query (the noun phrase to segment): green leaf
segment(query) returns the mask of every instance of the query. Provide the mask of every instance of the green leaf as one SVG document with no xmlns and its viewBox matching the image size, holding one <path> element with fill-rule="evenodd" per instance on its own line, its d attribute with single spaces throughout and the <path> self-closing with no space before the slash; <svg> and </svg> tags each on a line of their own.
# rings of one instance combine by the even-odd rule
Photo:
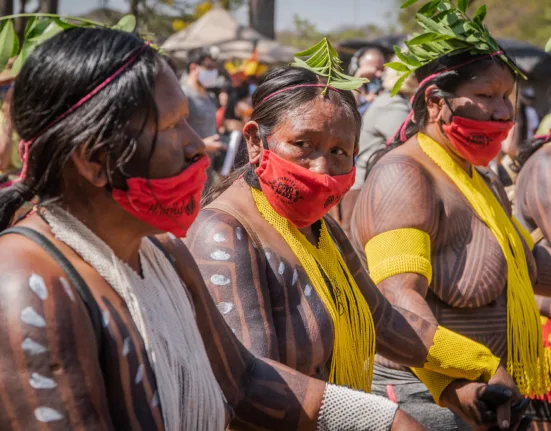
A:
<svg viewBox="0 0 551 431">
<path fill-rule="evenodd" d="M 462 12 L 466 12 L 469 4 L 469 0 L 458 0 L 458 7 Z"/>
<path fill-rule="evenodd" d="M 323 38 L 319 43 L 308 49 L 304 51 L 300 52 L 294 54 L 295 57 L 305 57 L 310 56 L 314 54 L 321 49 L 322 50 L 324 49 L 325 45 L 325 40 L 327 39 Z"/>
<path fill-rule="evenodd" d="M 46 29 L 39 35 L 30 39 L 28 39 L 36 43 L 37 45 L 42 43 L 65 30 L 54 21 L 52 21 Z"/>
<path fill-rule="evenodd" d="M 545 51 L 547 52 L 551 52 L 551 38 L 550 38 L 545 47 Z"/>
<path fill-rule="evenodd" d="M 398 80 L 394 86 L 391 92 L 391 96 L 393 97 L 398 94 L 399 91 L 412 72 L 410 71 L 411 72 L 404 73 Z"/>
<path fill-rule="evenodd" d="M 14 38 L 16 36 L 12 20 L 7 20 L 4 25 L 0 33 L 0 71 L 4 70 L 11 56 L 13 50 L 14 44 Z"/>
<path fill-rule="evenodd" d="M 119 30 L 131 33 L 136 29 L 136 17 L 133 15 L 125 15 L 127 16 L 123 16 L 120 20 L 113 28 Z"/>
<path fill-rule="evenodd" d="M 427 3 L 422 7 L 419 9 L 418 13 L 429 16 L 433 15 L 436 11 L 442 0 L 432 0 Z"/>
<path fill-rule="evenodd" d="M 18 75 L 24 63 L 28 57 L 36 47 L 37 43 L 26 40 L 23 44 L 21 51 L 18 56 L 14 62 L 12 66 L 12 75 L 14 76 Z"/>
<path fill-rule="evenodd" d="M 409 7 L 414 4 L 417 3 L 418 0 L 408 0 L 401 5 L 401 9 L 405 9 L 405 8 Z"/>
<path fill-rule="evenodd" d="M 20 44 L 17 32 L 14 27 L 13 32 L 13 46 L 10 58 L 15 57 L 19 52 L 20 48 Z"/>
<path fill-rule="evenodd" d="M 477 20 L 478 19 L 481 24 L 484 19 L 485 19 L 487 12 L 487 6 L 485 5 L 483 5 L 478 8 L 473 16 L 473 20 Z"/>
<path fill-rule="evenodd" d="M 395 46 L 394 49 L 396 55 L 400 60 L 401 61 L 407 65 L 409 65 L 415 67 L 419 67 L 422 65 L 420 61 L 413 55 L 409 53 L 401 51 L 400 48 Z"/>
<path fill-rule="evenodd" d="M 441 40 L 445 40 L 450 38 L 450 36 L 432 32 L 427 32 L 413 38 L 407 42 L 408 48 L 409 46 L 422 45 L 431 42 Z"/>
<path fill-rule="evenodd" d="M 421 14 L 417 14 L 416 16 L 419 24 L 428 31 L 437 33 L 446 34 L 453 36 L 453 33 L 444 26 Z"/>
<path fill-rule="evenodd" d="M 393 69 L 399 72 L 408 72 L 410 71 L 409 67 L 404 64 L 400 62 L 388 62 L 390 63 L 386 63 L 385 66 L 386 67 Z"/>
<path fill-rule="evenodd" d="M 57 18 L 53 18 L 53 21 L 61 28 L 65 30 L 68 29 L 74 28 L 76 26 L 64 20 L 59 17 L 55 17 Z"/>
<path fill-rule="evenodd" d="M 35 38 L 41 35 L 48 27 L 52 21 L 50 18 L 38 17 L 32 24 L 28 29 L 25 35 L 25 39 L 30 39 Z"/>
</svg>

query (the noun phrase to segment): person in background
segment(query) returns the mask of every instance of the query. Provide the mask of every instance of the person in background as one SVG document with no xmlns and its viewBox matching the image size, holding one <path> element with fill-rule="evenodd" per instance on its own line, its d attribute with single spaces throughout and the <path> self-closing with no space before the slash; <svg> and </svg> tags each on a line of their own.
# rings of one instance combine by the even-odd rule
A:
<svg viewBox="0 0 551 431">
<path fill-rule="evenodd" d="M 539 125 L 540 119 L 536 110 L 534 107 L 535 101 L 535 93 L 533 88 L 529 87 L 521 90 L 520 98 L 525 106 L 524 108 L 526 117 L 527 125 L 527 132 L 525 138 L 527 142 L 533 140 Z"/>
<path fill-rule="evenodd" d="M 13 91 L 12 85 L 15 78 L 12 76 L 11 67 L 12 61 L 5 70 L 0 73 L 0 96 L 2 99 L 2 108 L 0 112 L 0 187 L 9 185 L 12 180 L 16 178 L 18 172 L 21 167 L 21 162 L 18 152 L 18 145 L 19 139 L 18 135 L 14 132 L 10 114 L 11 102 Z"/>
<path fill-rule="evenodd" d="M 380 92 L 382 88 L 382 84 L 381 79 L 384 71 L 385 57 L 382 51 L 377 48 L 370 47 L 362 49 L 356 53 L 351 62 L 349 70 L 351 75 L 362 78 L 367 78 L 370 82 L 360 89 L 360 91 L 355 93 L 356 102 L 361 115 L 363 115 L 369 106 Z"/>
<path fill-rule="evenodd" d="M 417 81 L 413 75 L 406 81 L 398 94 L 393 98 L 390 93 L 400 76 L 394 69 L 386 68 L 383 74 L 382 81 L 383 93 L 378 96 L 369 107 L 363 117 L 363 126 L 359 143 L 359 150 L 356 160 L 356 180 L 349 193 L 345 195 L 338 207 L 338 218 L 344 231 L 349 235 L 349 225 L 355 203 L 367 176 L 370 159 L 376 152 L 385 148 L 386 143 L 393 135 L 407 117 L 411 109 L 410 98 L 414 95 L 417 88 Z"/>
<path fill-rule="evenodd" d="M 217 132 L 216 121 L 216 114 L 218 107 L 215 98 L 207 91 L 215 85 L 219 75 L 216 62 L 209 51 L 205 49 L 199 49 L 190 52 L 188 59 L 187 73 L 182 88 L 187 98 L 189 106 L 189 115 L 188 122 L 192 128 L 203 140 L 209 153 L 216 153 L 222 149 L 222 144 L 219 136 Z"/>
</svg>

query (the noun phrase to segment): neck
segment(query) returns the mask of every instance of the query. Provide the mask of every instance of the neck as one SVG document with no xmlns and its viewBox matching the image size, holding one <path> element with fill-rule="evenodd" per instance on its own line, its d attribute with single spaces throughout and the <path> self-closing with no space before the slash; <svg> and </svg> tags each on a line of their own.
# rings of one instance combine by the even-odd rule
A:
<svg viewBox="0 0 551 431">
<path fill-rule="evenodd" d="M 205 88 L 201 85 L 195 77 L 189 76 L 188 77 L 187 82 L 188 86 L 189 86 L 194 89 L 197 93 L 201 95 L 205 95 L 207 93 Z"/>
<path fill-rule="evenodd" d="M 61 206 L 84 224 L 112 249 L 116 256 L 127 264 L 138 273 L 142 272 L 139 259 L 139 251 L 142 239 L 145 235 L 136 231 L 136 226 L 129 222 L 128 218 L 119 214 L 113 215 L 108 211 L 99 211 L 100 206 L 88 205 L 85 207 L 74 204 L 62 203 Z"/>
<path fill-rule="evenodd" d="M 427 126 L 427 128 L 421 132 L 428 136 L 441 146 L 460 167 L 470 176 L 472 171 L 472 165 L 466 160 L 462 158 L 455 153 L 450 146 L 449 141 L 444 133 L 440 129 L 439 127 L 434 124 Z"/>
</svg>

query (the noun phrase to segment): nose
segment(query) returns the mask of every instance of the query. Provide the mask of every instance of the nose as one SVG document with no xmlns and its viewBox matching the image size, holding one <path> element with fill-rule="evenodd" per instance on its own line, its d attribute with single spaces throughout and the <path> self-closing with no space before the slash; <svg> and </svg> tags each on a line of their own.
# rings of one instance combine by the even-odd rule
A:
<svg viewBox="0 0 551 431">
<path fill-rule="evenodd" d="M 314 173 L 319 174 L 331 174 L 329 171 L 329 165 L 327 161 L 327 159 L 323 154 L 322 156 L 318 156 L 317 158 L 311 160 L 309 166 L 309 170 Z"/>
<path fill-rule="evenodd" d="M 204 143 L 202 139 L 195 133 L 190 142 L 185 146 L 184 151 L 185 159 L 191 162 L 195 161 L 201 157 L 206 154 L 206 148 Z"/>
<path fill-rule="evenodd" d="M 511 102 L 507 99 L 500 99 L 495 108 L 492 115 L 492 119 L 495 121 L 508 121 L 512 120 L 513 116 L 513 108 Z"/>
</svg>

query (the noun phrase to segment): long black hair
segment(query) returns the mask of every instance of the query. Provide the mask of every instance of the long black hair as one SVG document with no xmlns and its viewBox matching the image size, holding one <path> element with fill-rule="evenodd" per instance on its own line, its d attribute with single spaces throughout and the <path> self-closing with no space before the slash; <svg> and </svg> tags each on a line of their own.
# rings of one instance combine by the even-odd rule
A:
<svg viewBox="0 0 551 431">
<path fill-rule="evenodd" d="M 308 84 L 316 84 L 321 83 L 320 77 L 307 69 L 295 67 L 279 67 L 267 74 L 261 82 L 253 95 L 253 112 L 250 120 L 258 123 L 261 135 L 269 136 L 280 122 L 285 118 L 287 114 L 320 96 L 323 91 L 323 87 L 298 87 L 288 91 L 278 92 L 286 88 Z M 355 120 L 355 147 L 359 142 L 359 138 L 362 125 L 362 119 L 357 109 L 355 100 L 351 91 L 335 91 L 329 90 L 326 94 L 327 98 L 343 107 L 348 115 Z M 203 204 L 207 205 L 224 191 L 238 178 L 245 173 L 255 168 L 245 163 L 208 192 L 203 199 Z"/>
<path fill-rule="evenodd" d="M 163 64 L 161 56 L 149 47 L 143 49 L 145 43 L 134 35 L 125 32 L 107 29 L 76 28 L 62 32 L 39 46 L 28 58 L 15 82 L 12 112 L 12 119 L 16 131 L 24 141 L 34 140 L 28 152 L 28 170 L 25 179 L 0 192 L 0 231 L 8 226 L 15 212 L 27 201 L 36 196 L 42 200 L 58 197 L 61 193 L 63 168 L 72 154 L 79 146 L 85 145 L 90 160 L 98 160 L 102 154 L 106 159 L 106 169 L 111 181 L 113 174 L 118 175 L 123 166 L 135 153 L 140 132 L 132 134 L 128 129 L 129 121 L 139 116 L 143 128 L 150 115 L 158 118 L 153 93 L 155 79 Z M 112 82 L 74 112 L 50 128 L 48 126 L 110 76 L 141 49 L 143 50 L 132 65 Z"/>
<path fill-rule="evenodd" d="M 438 98 L 452 98 L 460 85 L 477 77 L 488 69 L 494 64 L 498 64 L 510 70 L 509 66 L 498 56 L 492 56 L 484 55 L 474 56 L 468 52 L 443 56 L 416 70 L 415 74 L 417 79 L 421 83 L 430 76 L 435 75 L 432 79 L 429 79 L 418 88 L 412 100 L 413 120 L 409 122 L 405 130 L 406 140 L 401 139 L 400 133 L 397 133 L 387 147 L 372 156 L 368 164 L 368 173 L 381 157 L 389 151 L 401 145 L 410 138 L 418 133 L 426 126 L 428 118 L 427 104 L 425 98 L 426 89 L 434 84 L 437 88 L 432 92 L 431 97 Z"/>
</svg>

